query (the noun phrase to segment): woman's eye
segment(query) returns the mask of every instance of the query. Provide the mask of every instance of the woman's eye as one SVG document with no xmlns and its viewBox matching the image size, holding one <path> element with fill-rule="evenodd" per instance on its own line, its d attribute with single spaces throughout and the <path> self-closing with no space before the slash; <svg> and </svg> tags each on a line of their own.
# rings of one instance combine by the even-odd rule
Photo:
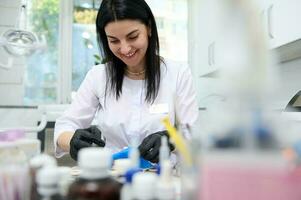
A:
<svg viewBox="0 0 301 200">
<path fill-rule="evenodd" d="M 130 40 L 133 40 L 138 38 L 138 35 L 136 36 L 129 37 Z"/>
<path fill-rule="evenodd" d="M 119 41 L 116 40 L 113 40 L 109 41 L 110 43 L 115 44 Z"/>
</svg>

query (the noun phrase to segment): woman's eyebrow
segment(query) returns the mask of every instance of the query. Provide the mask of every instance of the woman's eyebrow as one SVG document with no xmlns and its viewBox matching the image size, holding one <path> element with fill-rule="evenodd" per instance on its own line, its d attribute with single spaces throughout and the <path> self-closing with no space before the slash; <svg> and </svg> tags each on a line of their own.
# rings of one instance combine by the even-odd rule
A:
<svg viewBox="0 0 301 200">
<path fill-rule="evenodd" d="M 137 29 L 132 31 L 126 35 L 127 37 L 134 33 L 138 32 L 140 30 Z M 117 38 L 113 36 L 108 35 L 106 36 L 113 39 L 117 39 Z"/>
</svg>

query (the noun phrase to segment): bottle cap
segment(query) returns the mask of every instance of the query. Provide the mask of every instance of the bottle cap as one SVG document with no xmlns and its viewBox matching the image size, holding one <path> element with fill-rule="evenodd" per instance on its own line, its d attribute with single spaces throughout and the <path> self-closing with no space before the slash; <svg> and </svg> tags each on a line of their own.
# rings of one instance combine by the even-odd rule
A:
<svg viewBox="0 0 301 200">
<path fill-rule="evenodd" d="M 34 157 L 30 160 L 30 167 L 33 168 L 37 169 L 45 166 L 57 166 L 57 162 L 56 159 L 46 154 L 42 154 L 38 155 Z"/>
<path fill-rule="evenodd" d="M 133 191 L 133 195 L 134 199 L 145 200 L 150 200 L 154 199 L 155 195 L 155 190 L 156 190 L 155 186 L 158 178 L 156 174 L 147 172 L 143 173 L 144 172 L 138 172 L 140 173 L 136 173 L 133 178 L 133 183 L 132 187 Z"/>
<path fill-rule="evenodd" d="M 82 172 L 80 176 L 85 178 L 94 179 L 95 179 L 110 175 L 109 174 L 108 170 L 111 166 L 112 160 L 112 155 L 109 149 L 98 147 L 91 147 L 87 148 L 84 148 L 79 151 L 79 155 L 78 164 Z"/>
<path fill-rule="evenodd" d="M 79 167 L 83 169 L 96 168 L 104 168 L 108 169 L 111 165 L 111 153 L 108 149 L 99 147 L 91 147 L 87 148 L 84 148 L 79 151 L 79 156 L 78 163 Z"/>
</svg>

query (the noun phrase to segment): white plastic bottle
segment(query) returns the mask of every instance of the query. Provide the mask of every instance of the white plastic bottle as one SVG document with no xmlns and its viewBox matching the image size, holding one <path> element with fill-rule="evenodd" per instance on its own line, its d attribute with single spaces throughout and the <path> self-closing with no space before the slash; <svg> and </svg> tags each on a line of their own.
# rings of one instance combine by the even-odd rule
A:
<svg viewBox="0 0 301 200">
<path fill-rule="evenodd" d="M 75 177 L 72 177 L 71 172 L 71 168 L 69 167 L 62 166 L 58 167 L 59 176 L 59 180 L 58 184 L 59 188 L 59 192 L 62 197 L 66 197 L 70 186 L 75 180 Z"/>
<path fill-rule="evenodd" d="M 164 137 L 161 137 L 161 144 L 159 152 L 159 161 L 161 166 L 162 164 L 165 160 L 169 160 L 169 153 L 168 140 L 167 142 L 168 138 L 166 136 L 162 136 Z"/>
<path fill-rule="evenodd" d="M 125 182 L 121 190 L 121 200 L 133 200 L 133 195 L 132 182 L 133 178 L 136 173 L 142 172 L 143 171 L 139 168 L 131 168 L 126 172 L 124 176 L 125 178 Z"/>
<path fill-rule="evenodd" d="M 125 183 L 123 185 L 121 189 L 120 198 L 122 200 L 132 200 L 132 181 L 130 177 L 125 176 Z"/>
<path fill-rule="evenodd" d="M 140 159 L 140 153 L 138 149 L 138 141 L 137 137 L 133 137 L 131 141 L 131 145 L 132 147 L 129 153 L 129 158 L 131 161 L 132 168 L 138 168 L 140 166 L 140 162 L 139 157 Z"/>
<path fill-rule="evenodd" d="M 59 192 L 59 188 L 58 184 L 59 180 L 59 172 L 57 167 L 52 167 L 45 167 L 39 170 L 36 177 L 37 187 L 39 188 L 37 188 L 40 200 L 60 200 L 64 199 L 60 196 Z"/>
<path fill-rule="evenodd" d="M 31 180 L 31 190 L 30 199 L 33 200 L 37 200 L 38 198 L 37 186 L 36 179 L 37 172 L 44 167 L 52 167 L 57 166 L 57 162 L 56 162 L 55 158 L 52 157 L 46 154 L 40 154 L 30 159 L 29 163 Z"/>
<path fill-rule="evenodd" d="M 135 174 L 133 178 L 132 189 L 132 199 L 135 200 L 156 200 L 156 195 L 155 197 L 156 189 L 156 185 L 158 178 L 159 177 L 155 174 L 150 172 L 140 172 L 136 174 Z"/>
<path fill-rule="evenodd" d="M 176 198 L 175 186 L 172 180 L 172 168 L 171 164 L 169 160 L 166 160 L 161 163 L 161 172 L 160 176 L 156 189 L 156 196 L 157 200 L 175 200 Z"/>
</svg>

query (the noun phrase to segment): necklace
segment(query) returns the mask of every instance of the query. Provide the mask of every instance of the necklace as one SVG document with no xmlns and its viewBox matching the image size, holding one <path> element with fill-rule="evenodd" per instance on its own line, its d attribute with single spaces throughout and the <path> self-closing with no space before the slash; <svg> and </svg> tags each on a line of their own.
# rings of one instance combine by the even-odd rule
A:
<svg viewBox="0 0 301 200">
<path fill-rule="evenodd" d="M 132 72 L 127 69 L 125 69 L 126 72 L 131 75 L 137 76 L 141 75 L 145 73 L 145 68 L 143 71 L 137 72 Z"/>
</svg>

